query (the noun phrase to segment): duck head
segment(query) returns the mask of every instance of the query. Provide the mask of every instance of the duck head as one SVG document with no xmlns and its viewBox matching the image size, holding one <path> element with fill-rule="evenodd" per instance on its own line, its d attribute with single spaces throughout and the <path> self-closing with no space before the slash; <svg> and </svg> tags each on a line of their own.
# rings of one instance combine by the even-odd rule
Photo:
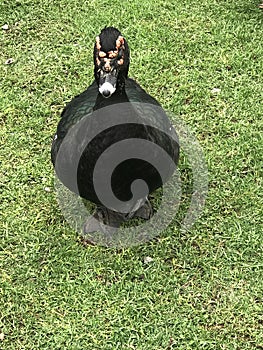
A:
<svg viewBox="0 0 263 350">
<path fill-rule="evenodd" d="M 101 31 L 100 35 L 96 37 L 96 42 L 94 48 L 94 75 L 98 85 L 99 91 L 103 97 L 108 98 L 118 89 L 123 89 L 125 82 L 125 78 L 127 78 L 129 66 L 129 50 L 127 42 L 121 34 L 120 31 L 112 27 L 106 27 Z"/>
</svg>

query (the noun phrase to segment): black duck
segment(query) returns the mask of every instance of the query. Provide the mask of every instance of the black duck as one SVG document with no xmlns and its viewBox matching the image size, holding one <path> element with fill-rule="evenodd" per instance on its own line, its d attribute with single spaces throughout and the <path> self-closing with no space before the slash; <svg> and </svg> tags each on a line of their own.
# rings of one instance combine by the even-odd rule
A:
<svg viewBox="0 0 263 350">
<path fill-rule="evenodd" d="M 118 30 L 112 27 L 108 27 L 103 29 L 97 38 L 94 48 L 94 72 L 95 80 L 84 92 L 74 98 L 63 110 L 52 145 L 51 156 L 57 175 L 61 182 L 72 191 L 78 194 L 83 198 L 96 204 L 96 211 L 84 226 L 84 233 L 98 231 L 113 232 L 126 220 L 135 217 L 150 219 L 153 213 L 147 194 L 142 188 L 142 195 L 134 196 L 131 186 L 136 179 L 143 179 L 147 184 L 149 194 L 160 187 L 172 174 L 178 161 L 179 153 L 179 145 L 176 141 L 176 134 L 167 116 L 156 100 L 142 89 L 135 81 L 128 77 L 130 58 L 128 43 Z M 116 150 L 114 160 L 107 163 L 107 154 L 104 168 L 96 173 L 96 180 L 107 200 L 107 190 L 103 189 L 110 164 L 120 158 L 120 162 L 115 168 L 109 181 L 112 191 L 117 199 L 117 205 L 111 202 L 106 205 L 95 189 L 94 182 L 94 170 L 99 157 L 113 145 L 132 140 Z M 162 163 L 163 155 L 154 149 L 146 151 L 148 159 L 134 156 L 133 152 L 142 151 L 141 143 L 135 140 L 146 140 L 158 146 L 173 160 L 172 164 Z M 132 155 L 125 160 L 120 157 L 123 152 Z M 162 170 L 162 177 L 158 168 L 158 163 Z M 153 166 L 158 161 L 157 168 Z"/>
</svg>

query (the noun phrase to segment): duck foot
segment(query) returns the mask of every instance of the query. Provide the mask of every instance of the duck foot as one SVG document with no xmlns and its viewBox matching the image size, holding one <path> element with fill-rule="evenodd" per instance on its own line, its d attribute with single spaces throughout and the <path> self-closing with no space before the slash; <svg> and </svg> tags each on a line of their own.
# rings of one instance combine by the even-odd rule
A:
<svg viewBox="0 0 263 350">
<path fill-rule="evenodd" d="M 126 215 L 121 213 L 116 212 L 108 209 L 105 207 L 97 207 L 97 208 L 94 213 L 87 221 L 84 225 L 83 230 L 84 234 L 86 234 L 96 232 L 101 232 L 105 234 L 111 234 L 117 231 L 117 230 L 126 219 Z"/>
<path fill-rule="evenodd" d="M 140 206 L 139 209 L 136 210 L 131 217 L 132 218 L 136 217 L 139 218 L 146 220 L 149 220 L 153 215 L 153 210 L 150 202 L 147 197 L 143 205 Z"/>
<path fill-rule="evenodd" d="M 116 232 L 121 225 L 131 219 L 136 218 L 140 218 L 145 220 L 149 220 L 153 214 L 153 210 L 150 202 L 148 199 L 141 201 L 143 202 L 138 202 L 134 208 L 138 208 L 138 209 L 127 214 L 114 211 L 102 206 L 101 207 L 97 207 L 94 213 L 86 222 L 83 227 L 83 231 L 84 235 L 96 232 L 101 232 L 107 235 L 111 235 Z"/>
</svg>

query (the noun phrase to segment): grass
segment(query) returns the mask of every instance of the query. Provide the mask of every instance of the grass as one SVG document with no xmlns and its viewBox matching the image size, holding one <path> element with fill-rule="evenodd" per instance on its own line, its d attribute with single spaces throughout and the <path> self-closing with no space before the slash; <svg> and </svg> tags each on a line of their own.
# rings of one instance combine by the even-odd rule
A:
<svg viewBox="0 0 263 350">
<path fill-rule="evenodd" d="M 263 349 L 262 312 L 262 194 L 262 74 L 263 69 L 262 20 L 263 13 L 257 7 L 257 1 L 178 1 L 174 4 L 167 1 L 131 2 L 117 0 L 109 5 L 93 1 L 60 1 L 2 0 L 1 5 L 1 25 L 8 24 L 9 30 L 1 30 L 0 74 L 3 82 L 0 101 L 1 125 L 2 196 L 1 207 L 1 301 L 0 320 L 1 348 L 10 350 L 33 349 L 135 349 L 139 350 L 184 349 L 241 349 Z M 209 169 L 209 192 L 204 212 L 191 231 L 186 233 L 179 232 L 177 223 L 172 223 L 160 237 L 141 246 L 117 250 L 81 245 L 76 234 L 63 219 L 55 197 L 53 172 L 50 160 L 50 145 L 62 108 L 71 98 L 85 89 L 92 80 L 92 47 L 94 39 L 104 25 L 113 25 L 119 28 L 129 40 L 132 56 L 130 74 L 166 108 L 183 120 L 195 134 L 203 149 Z M 8 58 L 13 58 L 13 64 L 4 64 Z M 145 263 L 146 256 L 153 258 L 151 262 Z"/>
</svg>

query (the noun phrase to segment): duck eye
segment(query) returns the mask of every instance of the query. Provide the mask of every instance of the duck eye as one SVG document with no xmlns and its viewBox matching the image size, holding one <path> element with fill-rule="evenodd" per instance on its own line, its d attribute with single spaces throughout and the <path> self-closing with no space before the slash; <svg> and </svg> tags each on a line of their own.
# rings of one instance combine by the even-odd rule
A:
<svg viewBox="0 0 263 350">
<path fill-rule="evenodd" d="M 118 59 L 121 59 L 122 58 L 124 53 L 123 49 L 120 49 L 118 53 Z"/>
</svg>

